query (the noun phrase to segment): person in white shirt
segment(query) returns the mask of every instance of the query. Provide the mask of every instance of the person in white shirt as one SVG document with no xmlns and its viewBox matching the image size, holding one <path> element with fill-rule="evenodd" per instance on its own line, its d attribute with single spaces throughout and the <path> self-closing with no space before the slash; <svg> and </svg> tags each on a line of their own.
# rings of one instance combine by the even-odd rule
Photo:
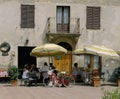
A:
<svg viewBox="0 0 120 99">
<path fill-rule="evenodd" d="M 28 76 L 28 72 L 29 72 L 27 68 L 27 66 L 24 67 L 24 68 L 22 77 L 24 81 L 24 84 L 27 85 Z"/>
<path fill-rule="evenodd" d="M 48 62 L 44 62 L 44 64 L 41 69 L 42 77 L 43 78 L 48 78 L 48 75 L 49 67 L 47 63 Z"/>
<path fill-rule="evenodd" d="M 75 80 L 76 82 L 77 80 L 77 76 L 79 71 L 78 64 L 79 63 L 74 63 L 74 67 L 72 69 L 72 75 L 74 76 Z"/>
<path fill-rule="evenodd" d="M 47 62 L 44 62 L 44 66 L 43 64 L 41 71 L 43 72 L 47 72 L 49 70 L 49 66 L 48 66 Z"/>
</svg>

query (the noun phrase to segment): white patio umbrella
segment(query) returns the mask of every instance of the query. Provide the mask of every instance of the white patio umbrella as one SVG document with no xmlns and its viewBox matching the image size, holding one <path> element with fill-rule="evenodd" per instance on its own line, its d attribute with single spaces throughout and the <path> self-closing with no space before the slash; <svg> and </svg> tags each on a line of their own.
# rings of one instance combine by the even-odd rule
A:
<svg viewBox="0 0 120 99">
<path fill-rule="evenodd" d="M 50 43 L 49 43 L 42 45 L 38 46 L 33 49 L 32 50 L 30 53 L 31 56 L 38 57 L 49 57 L 49 64 L 50 62 L 50 57 L 52 56 L 59 55 L 67 53 L 67 50 L 63 47 L 56 44 Z"/>
<path fill-rule="evenodd" d="M 43 44 L 45 45 L 38 46 L 33 49 L 32 50 L 30 54 L 31 56 L 40 57 L 53 56 L 67 53 L 67 50 L 61 46 L 60 46 L 56 44 L 49 43 L 47 44 Z"/>
<path fill-rule="evenodd" d="M 72 53 L 74 55 L 83 55 L 88 54 L 97 55 L 97 53 L 96 52 L 92 52 L 85 49 L 85 47 L 81 48 L 79 48 L 74 50 Z"/>
<path fill-rule="evenodd" d="M 119 54 L 118 56 L 117 52 L 110 48 L 108 48 L 102 45 L 103 46 L 94 45 L 89 46 L 85 47 L 85 50 L 92 52 L 94 52 L 98 54 L 100 56 L 108 56 L 115 57 L 119 57 Z"/>
<path fill-rule="evenodd" d="M 83 47 L 81 48 L 76 49 L 71 53 L 74 55 L 99 55 L 95 52 L 92 52 L 85 49 L 85 47 Z M 84 56 L 84 66 L 86 66 L 86 60 L 86 58 L 88 62 L 88 59 L 85 57 L 87 56 Z"/>
<path fill-rule="evenodd" d="M 116 51 L 119 56 L 120 54 L 120 50 L 119 50 L 117 51 Z"/>
</svg>

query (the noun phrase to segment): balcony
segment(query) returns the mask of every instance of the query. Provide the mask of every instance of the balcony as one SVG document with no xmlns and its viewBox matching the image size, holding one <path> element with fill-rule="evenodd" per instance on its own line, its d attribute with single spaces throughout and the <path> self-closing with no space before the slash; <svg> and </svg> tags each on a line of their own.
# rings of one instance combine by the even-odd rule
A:
<svg viewBox="0 0 120 99">
<path fill-rule="evenodd" d="M 48 38 L 49 42 L 51 42 L 58 38 L 62 38 L 60 37 L 64 38 L 68 38 L 75 41 L 76 43 L 80 35 L 80 18 L 70 18 L 68 21 L 68 22 L 61 23 L 57 22 L 56 18 L 55 17 L 51 17 L 47 19 L 47 22 L 45 30 L 46 34 Z"/>
</svg>

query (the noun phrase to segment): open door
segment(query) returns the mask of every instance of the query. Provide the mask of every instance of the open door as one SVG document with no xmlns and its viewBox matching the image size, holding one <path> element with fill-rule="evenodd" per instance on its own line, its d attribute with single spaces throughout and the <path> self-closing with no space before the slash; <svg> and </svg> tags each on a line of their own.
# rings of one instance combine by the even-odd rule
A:
<svg viewBox="0 0 120 99">
<path fill-rule="evenodd" d="M 36 66 L 36 57 L 30 56 L 30 54 L 31 50 L 35 47 L 31 46 L 33 47 L 29 46 L 30 47 L 26 46 L 28 47 L 24 46 L 19 46 L 18 49 L 18 64 L 19 72 L 22 73 L 22 70 L 25 64 L 28 64 L 29 67 L 32 63 L 33 64 Z"/>
<path fill-rule="evenodd" d="M 57 68 L 59 72 L 64 71 L 70 73 L 71 73 L 72 69 L 72 64 L 71 66 L 72 62 L 72 57 L 71 52 L 70 50 L 67 54 L 59 55 L 58 54 L 55 58 L 54 56 L 54 64 L 56 68 Z"/>
<path fill-rule="evenodd" d="M 57 44 L 67 49 L 67 54 L 60 55 L 56 55 L 54 58 L 54 64 L 56 68 L 57 68 L 59 72 L 64 71 L 70 73 L 71 73 L 72 69 L 72 48 L 68 43 L 64 42 L 61 42 Z"/>
</svg>

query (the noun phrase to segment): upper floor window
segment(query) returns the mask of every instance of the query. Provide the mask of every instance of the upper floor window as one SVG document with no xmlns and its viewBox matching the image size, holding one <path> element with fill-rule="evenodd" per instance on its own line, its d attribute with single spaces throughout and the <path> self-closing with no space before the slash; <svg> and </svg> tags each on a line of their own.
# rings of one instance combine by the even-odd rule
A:
<svg viewBox="0 0 120 99">
<path fill-rule="evenodd" d="M 100 7 L 92 7 L 88 6 L 87 9 L 87 21 L 86 28 L 89 29 L 100 29 Z"/>
<path fill-rule="evenodd" d="M 21 5 L 21 28 L 34 28 L 34 16 L 35 12 L 34 9 L 34 5 Z"/>
</svg>

